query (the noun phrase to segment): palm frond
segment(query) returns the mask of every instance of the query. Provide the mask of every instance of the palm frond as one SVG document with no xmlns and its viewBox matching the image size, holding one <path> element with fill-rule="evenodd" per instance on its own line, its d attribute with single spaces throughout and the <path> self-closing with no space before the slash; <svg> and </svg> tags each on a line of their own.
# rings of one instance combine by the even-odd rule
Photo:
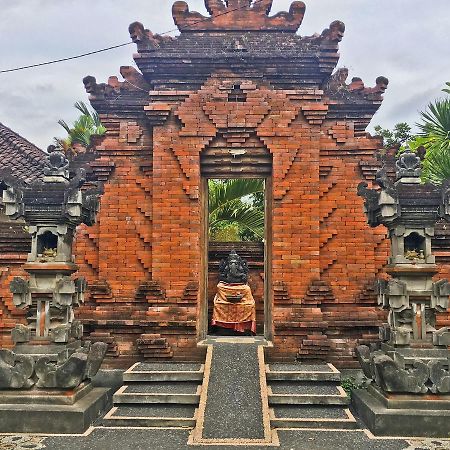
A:
<svg viewBox="0 0 450 450">
<path fill-rule="evenodd" d="M 440 184 L 444 180 L 450 178 L 450 99 L 441 99 L 429 104 L 427 110 L 421 113 L 422 118 L 422 122 L 417 124 L 420 131 L 419 135 L 419 139 L 421 143 L 426 150 L 426 154 L 423 164 L 422 181 Z"/>
<path fill-rule="evenodd" d="M 61 119 L 62 120 L 58 120 L 58 124 L 63 127 L 68 134 L 70 134 L 70 128 L 68 124 L 63 120 Z"/>
<path fill-rule="evenodd" d="M 85 103 L 81 101 L 77 101 L 76 103 L 75 101 L 74 107 L 84 115 L 89 116 L 91 116 L 91 113 L 89 109 Z"/>
<path fill-rule="evenodd" d="M 264 191 L 264 180 L 260 179 L 234 179 L 223 182 L 215 180 L 210 180 L 209 187 L 209 209 L 210 213 L 214 213 L 217 209 L 222 208 L 228 203 L 255 193 Z"/>
<path fill-rule="evenodd" d="M 255 203 L 255 195 L 264 191 L 264 180 L 260 179 L 234 179 L 225 181 L 217 180 L 210 180 L 209 185 L 209 228 L 211 236 L 216 235 L 225 228 L 231 226 L 236 226 L 243 235 L 250 233 L 257 240 L 263 239 L 264 235 L 264 208 L 257 202 Z"/>
<path fill-rule="evenodd" d="M 245 229 L 252 231 L 257 236 L 262 239 L 264 236 L 264 212 L 258 209 L 250 207 L 242 202 L 237 201 L 233 203 L 228 203 L 228 205 L 216 211 L 217 212 L 210 217 L 210 232 L 212 233 L 223 224 L 230 224 L 234 223 Z"/>
</svg>

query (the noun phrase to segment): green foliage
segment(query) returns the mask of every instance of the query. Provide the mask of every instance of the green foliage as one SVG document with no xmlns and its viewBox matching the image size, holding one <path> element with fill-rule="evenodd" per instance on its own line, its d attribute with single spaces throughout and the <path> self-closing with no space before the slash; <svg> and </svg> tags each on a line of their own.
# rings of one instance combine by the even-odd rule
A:
<svg viewBox="0 0 450 450">
<path fill-rule="evenodd" d="M 210 238 L 212 241 L 227 242 L 238 242 L 242 240 L 240 236 L 240 230 L 238 225 L 234 223 L 223 223 L 219 226 L 217 226 L 212 230 L 210 232 Z"/>
<path fill-rule="evenodd" d="M 416 140 L 412 143 L 412 147 L 418 148 L 418 146 L 424 147 L 426 151 L 425 158 L 423 164 L 422 180 L 425 182 L 430 182 L 434 184 L 440 184 L 445 180 L 450 178 L 450 98 L 436 100 L 428 105 L 427 111 L 421 112 L 422 121 L 416 124 L 420 131 Z M 450 93 L 449 89 L 443 89 L 444 92 Z M 446 84 L 450 87 L 450 82 Z"/>
<path fill-rule="evenodd" d="M 444 88 L 442 91 L 446 93 L 450 94 L 450 88 L 449 90 L 450 86 L 450 82 L 447 82 L 446 85 L 448 88 Z"/>
<path fill-rule="evenodd" d="M 430 103 L 425 111 L 421 112 L 421 122 L 415 124 L 420 132 L 415 136 L 411 134 L 411 128 L 405 123 L 400 123 L 396 124 L 393 130 L 382 129 L 381 126 L 374 127 L 377 134 L 383 138 L 383 147 L 386 149 L 394 147 L 398 147 L 400 152 L 405 150 L 404 144 L 407 144 L 413 151 L 426 150 L 423 162 L 422 181 L 440 185 L 444 180 L 450 179 L 450 98 L 443 99 L 438 99 Z M 450 82 L 447 82 L 443 92 L 450 94 Z"/>
<path fill-rule="evenodd" d="M 260 179 L 233 179 L 229 180 L 209 180 L 209 232 L 211 240 L 221 240 L 225 237 L 232 242 L 234 240 L 239 241 L 243 240 L 262 241 L 264 237 L 264 180 Z"/>
<path fill-rule="evenodd" d="M 379 125 L 375 126 L 374 130 L 378 136 L 382 137 L 383 141 L 383 148 L 388 149 L 396 147 L 400 148 L 400 147 L 414 136 L 411 133 L 411 128 L 406 122 L 396 123 L 393 130 L 384 129 Z"/>
<path fill-rule="evenodd" d="M 86 104 L 80 101 L 74 104 L 74 106 L 81 114 L 79 118 L 75 121 L 71 127 L 63 120 L 59 120 L 58 124 L 62 126 L 68 134 L 67 138 L 53 138 L 57 147 L 66 153 L 73 150 L 74 146 L 80 146 L 87 149 L 90 145 L 92 135 L 102 135 L 106 132 L 106 128 L 102 125 L 98 114 L 94 111 L 90 111 Z"/>
<path fill-rule="evenodd" d="M 351 377 L 343 378 L 341 381 L 341 385 L 349 397 L 351 397 L 354 390 L 361 389 L 365 387 L 364 383 L 362 382 L 358 382 L 354 377 L 350 376 Z"/>
</svg>

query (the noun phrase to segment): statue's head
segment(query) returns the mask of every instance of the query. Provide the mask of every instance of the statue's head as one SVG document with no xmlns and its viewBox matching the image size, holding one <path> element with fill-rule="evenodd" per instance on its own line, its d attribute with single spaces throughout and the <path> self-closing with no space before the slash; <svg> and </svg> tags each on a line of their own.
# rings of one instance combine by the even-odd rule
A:
<svg viewBox="0 0 450 450">
<path fill-rule="evenodd" d="M 219 267 L 219 280 L 228 283 L 246 283 L 248 278 L 248 267 L 246 261 L 239 256 L 233 249 L 226 259 L 222 260 Z"/>
</svg>

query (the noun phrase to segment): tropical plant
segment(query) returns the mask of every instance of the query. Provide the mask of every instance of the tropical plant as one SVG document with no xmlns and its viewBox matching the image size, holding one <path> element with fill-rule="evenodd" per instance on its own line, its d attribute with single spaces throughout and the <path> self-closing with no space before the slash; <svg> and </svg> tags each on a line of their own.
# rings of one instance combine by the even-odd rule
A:
<svg viewBox="0 0 450 450">
<path fill-rule="evenodd" d="M 423 164 L 422 180 L 428 182 L 435 184 L 440 184 L 445 180 L 450 178 L 450 97 L 443 99 L 439 99 L 429 104 L 427 110 L 421 113 L 422 122 L 416 124 L 420 131 L 418 137 L 410 143 L 413 149 L 423 146 L 426 151 L 425 158 Z M 448 88 L 443 91 L 448 92 Z"/>
<path fill-rule="evenodd" d="M 75 121 L 71 127 L 63 120 L 59 120 L 58 124 L 64 128 L 68 135 L 66 138 L 53 138 L 58 148 L 67 153 L 74 150 L 74 147 L 82 147 L 86 149 L 90 146 L 92 135 L 101 135 L 106 132 L 106 128 L 102 125 L 97 112 L 89 110 L 89 109 L 84 102 L 79 101 L 74 104 L 74 106 L 81 114 L 79 118 Z"/>
<path fill-rule="evenodd" d="M 384 129 L 379 126 L 375 127 L 375 131 L 383 138 L 383 145 L 386 149 L 394 147 L 398 147 L 400 152 L 405 151 L 406 145 L 414 151 L 420 151 L 425 154 L 423 162 L 422 179 L 423 182 L 430 182 L 434 184 L 440 184 L 445 180 L 450 178 L 450 98 L 436 99 L 435 101 L 429 104 L 426 110 L 420 113 L 422 119 L 420 123 L 416 123 L 419 133 L 415 136 L 411 134 L 411 128 L 405 123 L 400 123 L 396 124 L 393 130 Z M 450 94 L 450 82 L 447 82 L 443 92 Z"/>
<path fill-rule="evenodd" d="M 444 88 L 442 91 L 447 93 L 450 94 L 450 82 L 447 82 L 446 85 L 448 88 Z"/>
<path fill-rule="evenodd" d="M 211 240 L 218 240 L 226 235 L 231 240 L 246 240 L 261 241 L 264 237 L 264 208 L 260 201 L 258 195 L 264 191 L 264 180 L 260 179 L 233 179 L 229 180 L 209 180 L 209 231 Z"/>
<path fill-rule="evenodd" d="M 392 130 L 387 129 L 383 129 L 379 124 L 373 128 L 378 136 L 382 137 L 383 141 L 383 147 L 386 149 L 390 149 L 395 147 L 399 148 L 413 137 L 411 133 L 411 128 L 406 122 L 402 122 L 396 124 Z"/>
</svg>

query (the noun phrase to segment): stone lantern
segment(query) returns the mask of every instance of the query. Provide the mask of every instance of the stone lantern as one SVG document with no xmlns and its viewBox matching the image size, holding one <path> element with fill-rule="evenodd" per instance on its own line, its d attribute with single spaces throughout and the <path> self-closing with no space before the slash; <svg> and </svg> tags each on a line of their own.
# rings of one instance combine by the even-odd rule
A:
<svg viewBox="0 0 450 450">
<path fill-rule="evenodd" d="M 98 207 L 99 188 L 86 186 L 82 169 L 73 177 L 69 178 L 69 162 L 63 154 L 50 145 L 48 152 L 49 168 L 45 171 L 43 179 L 30 185 L 21 184 L 5 175 L 1 178 L 9 185 L 3 196 L 6 215 L 14 219 L 23 218 L 31 235 L 31 251 L 23 267 L 29 276 L 14 278 L 10 285 L 14 305 L 27 311 L 26 324 L 19 324 L 12 330 L 13 350 L 0 349 L 0 417 L 3 431 L 49 432 L 49 425 L 54 432 L 77 432 L 87 427 L 86 418 L 91 419 L 105 406 L 106 389 L 93 388 L 89 380 L 98 372 L 106 352 L 106 343 L 82 344 L 82 324 L 74 318 L 74 309 L 83 302 L 86 282 L 82 277 L 74 278 L 73 274 L 78 270 L 72 254 L 72 246 L 76 227 L 80 224 L 93 225 Z M 50 400 L 55 413 L 54 422 L 46 418 L 45 430 L 38 427 L 39 419 L 26 420 L 27 414 L 34 417 L 43 406 L 47 412 Z M 9 402 L 23 406 L 20 420 L 9 413 Z M 73 408 L 65 411 L 69 416 L 61 416 L 57 405 L 66 405 L 72 401 Z M 48 388 L 55 390 L 49 400 Z M 70 424 L 60 422 L 70 417 Z"/>
<path fill-rule="evenodd" d="M 421 160 L 408 149 L 396 160 L 396 182 L 391 181 L 387 176 L 385 166 L 378 172 L 376 180 L 381 190 L 368 189 L 366 183 L 361 183 L 357 191 L 365 200 L 365 211 L 370 227 L 384 225 L 389 231 L 391 253 L 386 270 L 389 278 L 377 280 L 378 304 L 388 311 L 388 321 L 380 329 L 381 346 L 371 348 L 364 346 L 357 347 L 356 353 L 364 373 L 372 382 L 367 391 L 357 391 L 353 399 L 358 411 L 373 431 L 380 434 L 421 435 L 437 436 L 449 433 L 450 401 L 447 397 L 450 392 L 449 352 L 450 330 L 446 327 L 438 329 L 436 325 L 436 314 L 447 310 L 449 301 L 450 285 L 446 279 L 433 280 L 438 271 L 432 251 L 431 242 L 437 220 L 450 220 L 449 189 L 447 185 L 438 186 L 420 183 Z M 437 416 L 431 426 L 425 426 L 433 416 Z"/>
</svg>

